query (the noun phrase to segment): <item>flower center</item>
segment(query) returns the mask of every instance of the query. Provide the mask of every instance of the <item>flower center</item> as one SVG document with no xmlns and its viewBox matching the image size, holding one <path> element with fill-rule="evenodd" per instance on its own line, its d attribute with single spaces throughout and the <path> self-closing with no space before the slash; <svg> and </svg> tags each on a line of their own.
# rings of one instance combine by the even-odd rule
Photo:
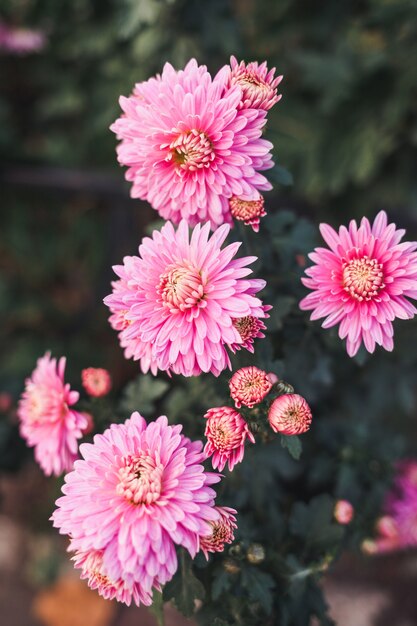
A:
<svg viewBox="0 0 417 626">
<path fill-rule="evenodd" d="M 174 313 L 182 312 L 193 307 L 203 307 L 207 304 L 204 299 L 204 286 L 206 282 L 200 272 L 190 264 L 184 262 L 183 264 L 174 264 L 169 267 L 166 272 L 161 275 L 159 284 L 157 290 L 162 300 L 163 305 Z"/>
<path fill-rule="evenodd" d="M 383 280 L 383 266 L 374 259 L 370 259 L 367 255 L 359 259 L 352 259 L 343 264 L 343 289 L 351 295 L 355 299 L 359 301 L 369 301 L 379 293 L 385 286 Z"/>
<path fill-rule="evenodd" d="M 169 146 L 170 152 L 166 159 L 168 162 L 172 160 L 178 169 L 188 171 L 195 171 L 202 168 L 208 168 L 215 157 L 212 144 L 206 134 L 195 129 L 181 133 Z"/>
<path fill-rule="evenodd" d="M 150 504 L 158 500 L 161 493 L 162 483 L 163 465 L 155 461 L 151 456 L 144 454 L 136 456 L 129 455 L 122 460 L 122 465 L 118 472 L 119 481 L 116 490 L 117 494 L 125 497 L 131 503 L 136 505 L 141 504 Z"/>
</svg>

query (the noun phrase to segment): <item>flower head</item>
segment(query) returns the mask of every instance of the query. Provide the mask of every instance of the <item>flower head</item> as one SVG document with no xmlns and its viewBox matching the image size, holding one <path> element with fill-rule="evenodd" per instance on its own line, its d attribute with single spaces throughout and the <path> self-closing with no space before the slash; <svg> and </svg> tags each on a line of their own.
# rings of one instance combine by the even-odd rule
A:
<svg viewBox="0 0 417 626">
<path fill-rule="evenodd" d="M 386 213 L 381 210 L 371 226 L 367 218 L 363 218 L 359 227 L 355 220 L 351 221 L 348 229 L 342 226 L 337 234 L 328 224 L 322 224 L 320 228 L 323 237 L 330 248 L 318 248 L 309 255 L 315 265 L 306 270 L 307 278 L 302 279 L 305 286 L 313 291 L 299 303 L 302 310 L 312 310 L 311 319 L 325 318 L 322 327 L 327 328 L 340 323 L 339 334 L 340 339 L 347 338 L 347 353 L 354 357 L 362 343 L 369 352 L 373 352 L 377 343 L 390 352 L 393 348 L 393 323 L 394 318 L 411 319 L 417 311 L 407 298 L 417 299 L 417 242 L 400 242 L 405 232 L 388 223 Z"/>
<path fill-rule="evenodd" d="M 30 378 L 26 379 L 26 385 L 18 406 L 18 415 L 20 422 L 20 433 L 29 446 L 34 446 L 35 458 L 45 473 L 58 475 L 67 470 L 71 469 L 75 460 L 78 456 L 78 447 L 77 440 L 82 437 L 84 431 L 88 425 L 86 417 L 81 413 L 71 408 L 78 400 L 79 392 L 70 390 L 70 385 L 64 382 L 66 360 L 64 356 L 58 361 L 50 358 L 50 353 L 46 353 L 42 358 L 38 359 L 37 365 Z"/>
<path fill-rule="evenodd" d="M 243 460 L 246 437 L 253 443 L 255 443 L 255 439 L 243 417 L 234 409 L 230 407 L 224 406 L 209 409 L 204 417 L 207 419 L 205 433 L 207 440 L 204 450 L 207 457 L 212 456 L 212 467 L 222 472 L 227 462 L 230 471 L 232 471 L 235 465 Z"/>
<path fill-rule="evenodd" d="M 298 435 L 308 431 L 312 420 L 312 416 L 310 408 L 308 404 L 304 398 L 297 394 L 291 393 L 279 396 L 273 401 L 269 409 L 268 420 L 271 427 L 274 431 L 286 435 Z"/>
<path fill-rule="evenodd" d="M 251 315 L 233 319 L 233 325 L 239 334 L 240 340 L 239 342 L 235 342 L 230 346 L 233 353 L 242 348 L 246 349 L 253 354 L 254 350 L 253 343 L 256 338 L 264 338 L 265 336 L 262 331 L 267 328 L 260 317 L 267 318 L 269 317 L 268 312 L 272 307 L 268 305 L 263 305 L 263 316 L 258 317 Z"/>
<path fill-rule="evenodd" d="M 210 551 L 211 552 L 223 552 L 225 544 L 231 544 L 234 540 L 234 529 L 237 527 L 235 514 L 237 513 L 236 510 L 228 507 L 221 507 L 217 506 L 216 509 L 220 515 L 219 519 L 210 523 L 211 529 L 211 533 L 208 535 L 200 537 L 200 548 L 208 561 Z"/>
<path fill-rule="evenodd" d="M 0 21 L 0 51 L 4 51 L 13 55 L 23 55 L 40 52 L 46 46 L 46 37 L 44 31 L 27 28 L 18 28 Z"/>
<path fill-rule="evenodd" d="M 112 383 L 110 374 L 106 369 L 100 368 L 94 368 L 90 367 L 82 370 L 82 384 L 88 394 L 94 397 L 101 397 L 107 395 L 111 389 Z"/>
<path fill-rule="evenodd" d="M 246 267 L 255 257 L 233 258 L 240 244 L 235 243 L 220 249 L 229 231 L 229 226 L 223 225 L 209 239 L 209 225 L 195 227 L 190 240 L 187 222 L 183 220 L 176 231 L 170 221 L 159 231 L 154 231 L 152 238 L 145 238 L 139 248 L 140 257 L 125 257 L 123 265 L 114 268 L 120 279 L 113 284 L 113 293 L 104 300 L 113 314 L 109 321 L 119 332 L 121 346 L 125 349 L 125 357 L 140 360 L 142 371 L 170 371 L 187 376 L 208 372 L 218 375 L 231 364 L 226 346 L 233 350 L 251 345 L 252 337 L 243 339 L 235 325 L 248 316 L 255 320 L 266 317 L 266 308 L 255 294 L 265 286 L 265 281 L 246 277 L 252 271 Z"/>
<path fill-rule="evenodd" d="M 354 516 L 354 509 L 352 505 L 349 501 L 345 500 L 337 500 L 334 510 L 334 516 L 337 522 L 342 525 L 348 525 L 352 520 Z"/>
<path fill-rule="evenodd" d="M 266 212 L 264 209 L 264 200 L 261 195 L 258 200 L 245 200 L 232 195 L 229 201 L 230 211 L 233 218 L 239 221 L 243 221 L 245 225 L 251 226 L 255 233 L 259 231 L 260 218 L 265 216 Z"/>
<path fill-rule="evenodd" d="M 219 475 L 205 472 L 202 464 L 205 458 L 200 441 L 192 442 L 181 434 L 182 425 L 169 426 L 165 415 L 147 425 L 139 413 L 135 413 L 123 424 L 114 424 L 101 435 L 95 435 L 93 444 L 84 444 L 79 448 L 83 459 L 76 462 L 73 471 L 67 475 L 62 497 L 57 500 L 57 508 L 52 517 L 55 527 L 71 537 L 71 550 L 76 552 L 76 565 L 82 568 L 84 576 L 102 593 L 127 603 L 132 599 L 136 603 L 150 604 L 153 590 L 171 579 L 177 568 L 175 545 L 181 545 L 194 557 L 200 547 L 200 537 L 210 534 L 210 524 L 220 517 L 214 506 L 215 491 L 209 486 L 221 480 Z"/>
<path fill-rule="evenodd" d="M 260 403 L 269 392 L 272 386 L 272 384 L 266 372 L 254 366 L 249 366 L 237 370 L 232 377 L 229 383 L 229 387 L 231 396 L 234 401 L 237 408 L 243 405 L 251 408 L 256 404 Z"/>
<path fill-rule="evenodd" d="M 242 96 L 239 105 L 240 108 L 250 108 L 261 109 L 267 111 L 283 97 L 277 94 L 277 88 L 284 76 L 279 76 L 275 77 L 275 68 L 268 70 L 266 61 L 259 65 L 257 62 L 251 62 L 247 64 L 243 61 L 239 63 L 233 55 L 230 61 L 231 71 L 229 82 L 230 86 L 239 85 L 242 91 Z"/>
<path fill-rule="evenodd" d="M 233 195 L 251 200 L 259 199 L 259 191 L 271 189 L 271 185 L 260 172 L 273 166 L 270 151 L 272 144 L 261 137 L 266 115 L 265 111 L 246 108 L 239 110 L 243 89 L 238 85 L 227 85 L 231 67 L 224 67 L 213 79 L 204 66 L 199 66 L 193 58 L 183 70 L 177 71 L 169 64 L 165 64 L 161 75 L 136 85 L 133 93 L 129 98 L 121 97 L 119 101 L 124 114 L 110 127 L 121 141 L 117 150 L 119 163 L 128 167 L 126 178 L 132 182 L 131 196 L 148 201 L 164 219 L 177 223 L 184 217 L 191 226 L 201 222 L 210 221 L 213 229 L 224 222 L 231 222 L 228 199 Z"/>
</svg>

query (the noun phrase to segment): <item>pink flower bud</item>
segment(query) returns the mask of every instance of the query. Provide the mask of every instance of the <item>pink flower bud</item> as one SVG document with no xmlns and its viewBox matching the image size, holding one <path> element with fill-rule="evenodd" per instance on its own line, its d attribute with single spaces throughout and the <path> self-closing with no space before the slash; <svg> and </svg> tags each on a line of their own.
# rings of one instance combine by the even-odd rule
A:
<svg viewBox="0 0 417 626">
<path fill-rule="evenodd" d="M 225 406 L 210 409 L 204 416 L 207 420 L 205 434 L 207 441 L 204 450 L 207 457 L 212 456 L 212 464 L 213 468 L 222 471 L 227 463 L 230 471 L 233 470 L 234 465 L 242 461 L 244 454 L 245 439 L 247 438 L 253 443 L 255 443 L 254 436 L 250 431 L 246 422 L 240 414 L 234 409 L 230 407 Z"/>
<path fill-rule="evenodd" d="M 82 431 L 84 436 L 89 434 L 93 431 L 94 427 L 94 419 L 92 414 L 84 411 L 85 412 L 81 412 L 84 417 L 85 417 L 87 421 L 87 424 L 83 429 Z"/>
<path fill-rule="evenodd" d="M 334 510 L 334 516 L 337 522 L 342 525 L 348 525 L 352 520 L 354 516 L 354 508 L 350 502 L 346 500 L 339 500 L 336 504 Z"/>
<path fill-rule="evenodd" d="M 268 415 L 269 424 L 274 431 L 286 435 L 298 435 L 308 431 L 312 420 L 312 415 L 309 405 L 303 397 L 297 394 L 286 394 L 276 398 L 271 404 Z"/>
<path fill-rule="evenodd" d="M 93 397 L 101 397 L 107 395 L 111 389 L 112 383 L 110 374 L 106 369 L 100 368 L 89 368 L 82 370 L 82 384 L 88 394 Z"/>
<path fill-rule="evenodd" d="M 220 513 L 220 518 L 217 520 L 209 522 L 212 530 L 210 535 L 200 536 L 200 548 L 208 561 L 208 554 L 211 552 L 223 552 L 225 544 L 231 544 L 234 540 L 234 529 L 237 527 L 235 513 L 236 515 L 236 510 L 228 507 L 215 506 L 214 509 Z"/>
<path fill-rule="evenodd" d="M 276 384 L 279 380 L 278 376 L 273 372 L 269 372 L 268 371 L 267 376 L 272 385 Z"/>
<path fill-rule="evenodd" d="M 236 196 L 232 196 L 229 201 L 230 211 L 233 218 L 239 221 L 243 221 L 246 226 L 251 226 L 254 232 L 259 232 L 260 219 L 266 215 L 264 208 L 264 198 L 260 195 L 259 199 L 255 200 L 244 200 Z"/>
<path fill-rule="evenodd" d="M 235 402 L 235 406 L 238 408 L 244 405 L 250 408 L 262 401 L 271 389 L 272 385 L 267 374 L 263 371 L 254 366 L 248 366 L 240 369 L 234 373 L 229 383 L 230 393 L 232 398 Z"/>
</svg>

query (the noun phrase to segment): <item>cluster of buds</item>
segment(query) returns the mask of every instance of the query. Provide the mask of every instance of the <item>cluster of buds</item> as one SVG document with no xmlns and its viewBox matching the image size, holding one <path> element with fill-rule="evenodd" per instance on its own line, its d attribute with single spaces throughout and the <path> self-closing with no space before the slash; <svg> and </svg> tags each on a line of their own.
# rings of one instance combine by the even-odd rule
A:
<svg viewBox="0 0 417 626">
<path fill-rule="evenodd" d="M 204 449 L 207 457 L 211 457 L 213 467 L 222 471 L 227 463 L 230 471 L 243 460 L 246 440 L 255 443 L 254 434 L 262 429 L 265 439 L 270 439 L 273 431 L 282 435 L 298 435 L 308 431 L 312 420 L 311 410 L 305 399 L 296 393 L 291 385 L 279 380 L 275 373 L 264 371 L 255 366 L 241 368 L 235 372 L 229 382 L 230 395 L 236 407 L 224 406 L 209 409 L 205 415 L 206 423 L 205 435 L 207 442 Z M 262 418 L 266 413 L 267 419 L 265 423 L 266 431 L 262 423 Z"/>
</svg>

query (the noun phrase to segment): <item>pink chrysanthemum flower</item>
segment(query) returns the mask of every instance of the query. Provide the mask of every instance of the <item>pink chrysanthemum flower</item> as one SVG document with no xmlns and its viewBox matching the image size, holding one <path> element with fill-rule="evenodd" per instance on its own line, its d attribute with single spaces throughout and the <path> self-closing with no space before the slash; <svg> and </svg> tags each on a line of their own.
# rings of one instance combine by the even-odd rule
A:
<svg viewBox="0 0 417 626">
<path fill-rule="evenodd" d="M 110 374 L 105 368 L 94 368 L 90 367 L 90 368 L 83 369 L 81 374 L 83 386 L 88 394 L 93 397 L 101 397 L 107 395 L 111 389 L 112 383 Z"/>
<path fill-rule="evenodd" d="M 304 398 L 297 394 L 291 393 L 279 396 L 273 401 L 269 409 L 268 416 L 268 420 L 271 427 L 274 431 L 284 435 L 297 435 L 302 434 L 308 431 L 312 420 L 312 416 L 310 408 L 308 404 Z"/>
<path fill-rule="evenodd" d="M 250 408 L 261 402 L 270 391 L 272 384 L 266 372 L 254 366 L 251 366 L 238 369 L 232 377 L 229 383 L 230 395 L 235 402 L 235 406 L 239 408 L 244 405 Z"/>
<path fill-rule="evenodd" d="M 417 462 L 413 461 L 404 461 L 398 465 L 398 473 L 395 480 L 393 488 L 387 497 L 385 508 L 387 515 L 393 519 L 402 546 L 417 546 Z"/>
<path fill-rule="evenodd" d="M 337 234 L 328 224 L 321 224 L 321 234 L 331 249 L 319 248 L 309 255 L 315 265 L 306 270 L 307 278 L 303 278 L 303 284 L 313 291 L 299 303 L 302 310 L 312 310 L 311 320 L 326 317 L 321 327 L 328 328 L 340 323 L 339 338 L 347 338 L 347 353 L 354 357 L 363 341 L 367 350 L 372 353 L 377 343 L 390 352 L 393 348 L 393 329 L 392 322 L 395 318 L 410 319 L 415 315 L 416 309 L 406 298 L 417 299 L 417 242 L 400 242 L 405 232 L 397 229 L 393 223 L 388 225 L 386 212 L 380 211 L 371 227 L 367 218 L 363 218 L 359 227 L 353 219 L 348 229 L 342 226 Z"/>
<path fill-rule="evenodd" d="M 70 390 L 70 385 L 64 382 L 66 360 L 64 356 L 58 361 L 50 358 L 50 353 L 46 353 L 42 358 L 38 359 L 37 365 L 30 378 L 26 379 L 26 386 L 19 403 L 18 412 L 20 423 L 20 433 L 29 446 L 34 446 L 34 452 L 35 458 L 46 475 L 58 475 L 67 470 L 71 469 L 75 460 L 78 456 L 78 447 L 77 440 L 82 437 L 84 431 L 88 425 L 86 417 L 81 413 L 71 408 L 79 399 L 79 392 Z"/>
<path fill-rule="evenodd" d="M 251 62 L 247 64 L 243 61 L 239 63 L 233 55 L 230 61 L 231 70 L 229 86 L 238 85 L 242 88 L 242 96 L 239 105 L 240 108 L 249 108 L 260 109 L 267 111 L 281 99 L 282 95 L 277 95 L 277 88 L 284 76 L 275 77 L 275 68 L 268 70 L 266 61 L 259 65 L 257 62 Z"/>
<path fill-rule="evenodd" d="M 200 548 L 208 561 L 209 553 L 220 552 L 224 551 L 225 544 L 231 544 L 234 540 L 234 529 L 237 528 L 236 519 L 236 510 L 232 508 L 216 506 L 216 510 L 221 514 L 219 519 L 210 523 L 211 527 L 211 534 L 201 537 L 200 538 Z"/>
<path fill-rule="evenodd" d="M 244 200 L 236 196 L 232 196 L 229 201 L 230 211 L 233 218 L 239 221 L 243 221 L 246 226 L 251 226 L 254 232 L 259 232 L 260 219 L 266 215 L 266 211 L 264 209 L 264 199 L 262 195 L 256 200 Z"/>
<path fill-rule="evenodd" d="M 273 166 L 270 151 L 272 144 L 261 137 L 266 118 L 266 111 L 238 107 L 242 97 L 242 90 L 238 85 L 227 87 L 230 68 L 225 66 L 213 80 L 205 66 L 199 66 L 193 58 L 183 70 L 177 72 L 169 63 L 165 64 L 162 75 L 136 85 L 132 96 L 119 98 L 123 114 L 110 128 L 121 141 L 117 150 L 119 163 L 128 167 L 126 178 L 132 182 L 131 196 L 148 201 L 164 219 L 177 223 L 184 217 L 191 226 L 201 222 L 210 221 L 213 228 L 225 222 L 231 222 L 228 200 L 233 195 L 250 200 L 258 199 L 259 191 L 271 189 L 271 185 L 260 172 Z"/>
<path fill-rule="evenodd" d="M 110 321 L 119 332 L 120 343 L 125 350 L 125 357 L 140 360 L 142 372 L 161 370 L 191 376 L 210 371 L 217 376 L 231 364 L 226 350 L 227 346 L 233 351 L 241 347 L 252 347 L 249 337 L 242 337 L 235 325 L 247 316 L 254 319 L 266 317 L 266 308 L 255 294 L 265 286 L 265 281 L 246 277 L 252 271 L 245 266 L 254 261 L 256 257 L 233 258 L 241 243 L 233 243 L 222 250 L 221 246 L 229 231 L 229 226 L 223 225 L 209 238 L 209 225 L 195 227 L 190 240 L 187 222 L 183 220 L 176 231 L 170 221 L 159 231 L 154 231 L 152 238 L 145 238 L 139 248 L 140 257 L 125 257 L 124 265 L 113 267 L 120 279 L 113 284 L 113 293 L 103 300 L 113 313 Z"/>
<path fill-rule="evenodd" d="M 57 508 L 52 517 L 55 527 L 71 537 L 71 550 L 77 551 L 76 560 L 95 585 L 94 567 L 83 553 L 90 553 L 90 559 L 98 559 L 98 573 L 106 577 L 102 587 L 97 583 L 98 592 L 115 587 L 114 597 L 128 603 L 130 599 L 150 604 L 153 588 L 158 588 L 172 578 L 177 568 L 175 545 L 181 545 L 194 557 L 200 548 L 200 537 L 210 533 L 210 523 L 218 519 L 219 515 L 214 506 L 215 491 L 209 486 L 220 480 L 219 474 L 205 472 L 202 464 L 205 458 L 200 441 L 192 442 L 181 434 L 182 425 L 169 426 L 166 416 L 162 416 L 149 424 L 137 413 L 133 414 L 124 424 L 114 424 L 101 435 L 95 435 L 93 444 L 82 444 L 80 450 L 83 460 L 76 461 L 73 471 L 67 475 L 63 490 L 64 496 L 57 500 Z"/>
<path fill-rule="evenodd" d="M 345 500 L 337 500 L 334 510 L 334 516 L 337 522 L 342 525 L 348 525 L 352 520 L 354 516 L 354 507 L 349 501 Z"/>
<path fill-rule="evenodd" d="M 265 325 L 260 318 L 251 315 L 233 319 L 233 325 L 239 333 L 240 341 L 231 345 L 231 349 L 234 353 L 242 348 L 244 348 L 253 354 L 254 348 L 253 343 L 256 338 L 263 338 L 266 336 L 262 331 L 267 329 Z M 266 304 L 263 308 L 263 315 L 259 317 L 268 318 L 269 316 L 267 312 L 273 307 Z"/>
<path fill-rule="evenodd" d="M 222 472 L 227 462 L 230 471 L 232 471 L 235 465 L 243 460 L 246 439 L 255 444 L 255 439 L 249 428 L 247 423 L 237 411 L 231 407 L 223 406 L 209 409 L 203 418 L 207 419 L 205 433 L 207 440 L 204 450 L 207 457 L 212 456 L 212 467 Z"/>
</svg>

